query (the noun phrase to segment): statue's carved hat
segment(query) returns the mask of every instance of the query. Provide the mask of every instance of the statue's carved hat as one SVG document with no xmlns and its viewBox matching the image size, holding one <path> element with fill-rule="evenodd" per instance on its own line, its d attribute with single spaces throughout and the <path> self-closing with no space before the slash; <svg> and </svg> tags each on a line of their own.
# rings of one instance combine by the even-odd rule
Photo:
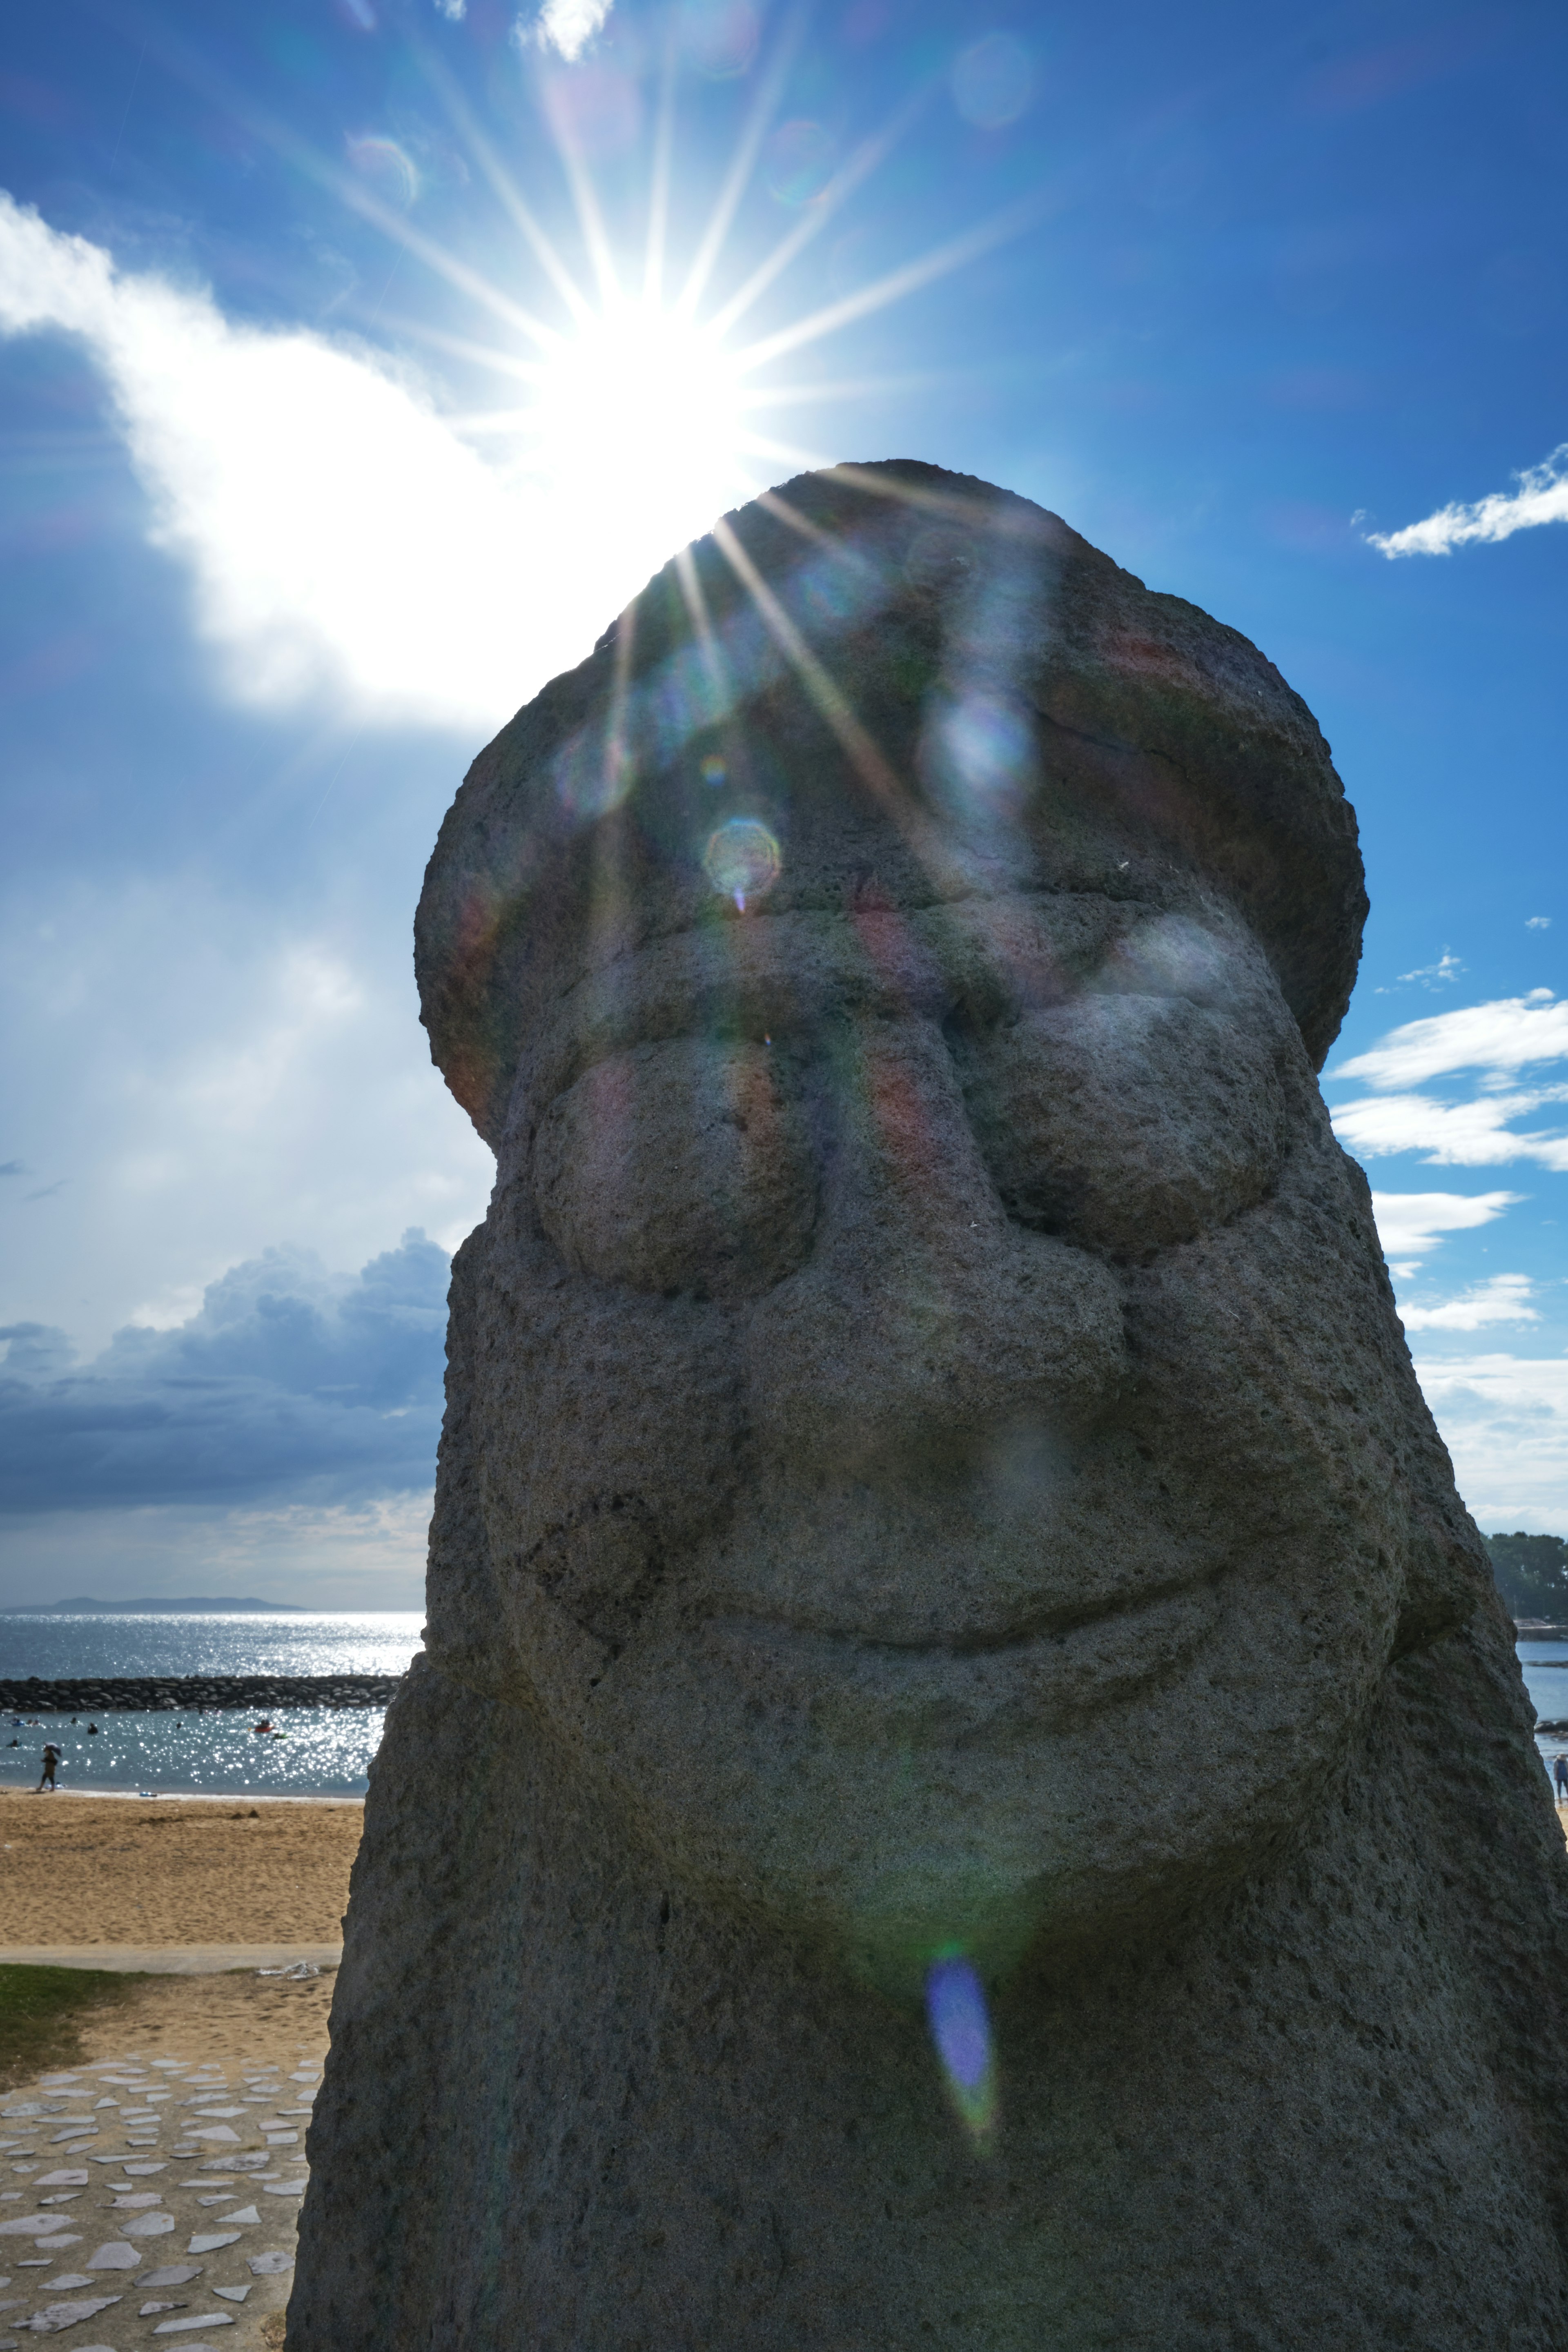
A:
<svg viewBox="0 0 1568 2352">
<path fill-rule="evenodd" d="M 1155 899 L 1199 886 L 1228 899 L 1265 947 L 1313 1063 L 1320 1068 L 1349 1003 L 1366 905 L 1354 817 L 1311 712 L 1252 643 L 1180 598 L 1150 590 L 1046 509 L 975 479 L 903 459 L 805 475 L 731 515 L 655 578 L 578 668 L 552 681 L 479 754 L 443 824 L 416 918 L 416 972 L 434 1057 L 483 1135 L 499 1143 L 521 1056 L 544 1003 L 573 978 L 658 936 L 729 912 L 725 845 L 763 845 L 756 878 L 772 909 L 841 908 L 869 890 L 907 907 L 1040 880 Z"/>
</svg>

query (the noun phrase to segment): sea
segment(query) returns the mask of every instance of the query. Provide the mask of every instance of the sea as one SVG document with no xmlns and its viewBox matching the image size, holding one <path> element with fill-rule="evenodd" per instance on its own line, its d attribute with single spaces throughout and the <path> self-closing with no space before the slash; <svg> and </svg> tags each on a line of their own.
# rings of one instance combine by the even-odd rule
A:
<svg viewBox="0 0 1568 2352">
<path fill-rule="evenodd" d="M 385 1717 L 382 1708 L 270 1710 L 276 1736 L 258 1736 L 258 1709 L 191 1713 L 107 1713 L 78 1718 L 40 1712 L 19 1723 L 9 1711 L 0 1716 L 0 1787 L 32 1787 L 37 1780 L 45 1739 L 60 1748 L 59 1785 L 89 1791 L 342 1796 L 363 1796 Z M 421 1649 L 422 1612 L 171 1613 L 8 1613 L 0 1615 L 0 1679 L 235 1675 L 402 1674 Z M 1525 1638 L 1517 1643 L 1527 1690 L 1542 1721 L 1568 1723 L 1568 1639 Z M 1537 1733 L 1542 1762 L 1568 1748 L 1568 1734 Z"/>
<path fill-rule="evenodd" d="M 1556 1640 L 1522 1638 L 1516 1643 L 1527 1690 L 1541 1722 L 1568 1723 L 1568 1639 Z M 1551 1759 L 1561 1753 L 1568 1753 L 1568 1733 L 1554 1734 L 1537 1729 L 1536 1745 L 1549 1771 Z"/>
<path fill-rule="evenodd" d="M 0 1712 L 0 1787 L 33 1787 L 38 1780 L 45 1740 L 61 1748 L 58 1786 L 85 1791 L 289 1796 L 363 1796 L 385 1717 L 384 1708 L 252 1709 L 192 1713 L 133 1712 L 70 1716 L 26 1709 Z M 0 1679 L 233 1675 L 319 1675 L 403 1673 L 421 1648 L 423 1612 L 167 1612 L 0 1613 Z M 276 1736 L 258 1736 L 254 1726 L 268 1715 Z"/>
</svg>

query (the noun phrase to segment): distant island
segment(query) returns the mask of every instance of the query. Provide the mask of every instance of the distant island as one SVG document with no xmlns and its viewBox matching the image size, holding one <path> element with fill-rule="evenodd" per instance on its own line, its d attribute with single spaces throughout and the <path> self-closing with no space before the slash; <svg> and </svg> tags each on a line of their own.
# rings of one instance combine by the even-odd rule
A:
<svg viewBox="0 0 1568 2352">
<path fill-rule="evenodd" d="M 216 1612 L 256 1612 L 305 1613 L 300 1604 L 286 1604 L 254 1597 L 197 1596 L 185 1595 L 123 1600 L 104 1600 L 80 1595 L 49 1603 L 13 1604 L 0 1609 L 0 1614 Z"/>
</svg>

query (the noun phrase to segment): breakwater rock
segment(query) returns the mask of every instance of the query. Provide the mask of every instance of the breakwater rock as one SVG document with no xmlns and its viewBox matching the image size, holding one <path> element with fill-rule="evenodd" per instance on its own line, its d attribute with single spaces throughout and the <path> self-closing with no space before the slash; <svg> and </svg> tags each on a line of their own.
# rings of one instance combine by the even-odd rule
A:
<svg viewBox="0 0 1568 2352">
<path fill-rule="evenodd" d="M 325 1676 L 228 1675 L 42 1680 L 38 1678 L 0 1680 L 0 1708 L 23 1714 L 146 1711 L 194 1712 L 199 1709 L 319 1707 L 339 1708 L 388 1706 L 404 1678 L 389 1675 L 341 1675 Z"/>
</svg>

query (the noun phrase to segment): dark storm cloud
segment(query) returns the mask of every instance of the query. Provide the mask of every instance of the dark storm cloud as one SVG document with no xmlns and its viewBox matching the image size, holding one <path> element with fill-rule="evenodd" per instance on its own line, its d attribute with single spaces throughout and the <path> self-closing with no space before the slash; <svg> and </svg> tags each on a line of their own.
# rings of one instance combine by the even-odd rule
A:
<svg viewBox="0 0 1568 2352">
<path fill-rule="evenodd" d="M 92 1362 L 78 1364 L 63 1334 L 35 1323 L 0 1328 L 0 1511 L 14 1513 L 158 1503 L 281 1501 L 353 1503 L 431 1484 L 440 1423 L 448 1257 L 416 1228 L 352 1278 L 331 1276 L 309 1253 L 275 1251 L 233 1269 L 208 1288 L 200 1312 L 174 1330 L 122 1329 Z"/>
</svg>

